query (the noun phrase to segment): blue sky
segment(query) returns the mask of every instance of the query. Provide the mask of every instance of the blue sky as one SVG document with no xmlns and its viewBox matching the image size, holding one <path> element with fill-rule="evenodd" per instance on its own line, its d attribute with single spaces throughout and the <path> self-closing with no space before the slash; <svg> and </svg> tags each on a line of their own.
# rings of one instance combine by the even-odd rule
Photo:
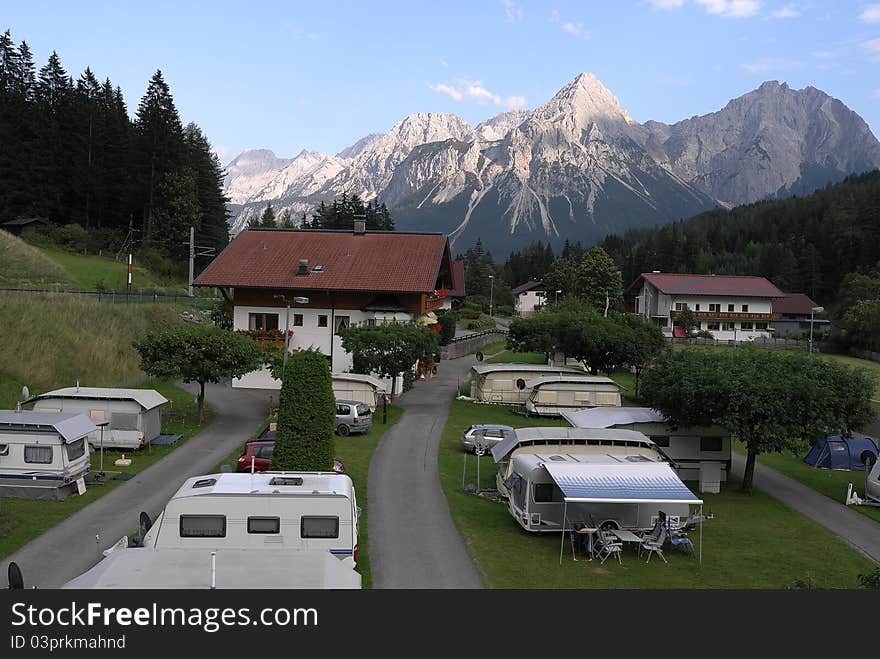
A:
<svg viewBox="0 0 880 659">
<path fill-rule="evenodd" d="M 62 2 L 33 1 L 3 3 L 0 29 L 10 29 L 15 42 L 28 41 L 40 67 L 54 48 L 68 72 L 77 77 L 86 66 L 122 87 L 132 114 L 154 69 L 161 68 L 170 85 L 183 120 L 200 124 L 224 162 L 245 148 L 267 147 L 286 158 L 305 148 L 335 153 L 370 132 L 384 132 L 405 115 L 421 111 L 453 112 L 474 124 L 510 107 L 536 107 L 580 72 L 591 71 L 608 86 L 635 119 L 670 122 L 720 109 L 727 101 L 773 78 L 798 89 L 811 84 L 842 100 L 880 134 L 880 2 L 797 0 L 635 0 L 601 1 L 473 0 L 469 2 L 228 1 Z"/>
</svg>

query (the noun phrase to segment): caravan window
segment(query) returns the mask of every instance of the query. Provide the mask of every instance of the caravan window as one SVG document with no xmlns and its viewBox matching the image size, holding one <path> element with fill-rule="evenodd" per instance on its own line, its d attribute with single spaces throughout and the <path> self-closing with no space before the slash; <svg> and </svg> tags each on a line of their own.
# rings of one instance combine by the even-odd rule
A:
<svg viewBox="0 0 880 659">
<path fill-rule="evenodd" d="M 248 533 L 255 534 L 276 534 L 280 533 L 280 517 L 248 517 Z"/>
<path fill-rule="evenodd" d="M 535 483 L 533 491 L 533 498 L 536 503 L 541 503 L 558 502 L 562 501 L 562 492 L 555 483 Z"/>
<path fill-rule="evenodd" d="M 659 447 L 669 447 L 670 443 L 670 439 L 669 436 L 652 436 L 648 437 Z"/>
<path fill-rule="evenodd" d="M 723 441 L 721 437 L 701 437 L 700 442 L 700 450 L 708 452 L 711 451 L 721 451 L 723 447 Z"/>
<path fill-rule="evenodd" d="M 121 430 L 138 430 L 138 414 L 134 413 L 113 412 L 111 416 L 111 428 Z"/>
<path fill-rule="evenodd" d="M 301 538 L 339 538 L 339 518 L 334 516 L 303 516 L 301 519 Z"/>
<path fill-rule="evenodd" d="M 37 464 L 51 464 L 53 460 L 53 448 L 50 446 L 25 446 L 24 453 L 24 460 L 26 463 Z"/>
<path fill-rule="evenodd" d="M 9 445 L 7 444 L 0 444 L 0 456 L 8 456 L 9 452 Z"/>
<path fill-rule="evenodd" d="M 66 445 L 68 461 L 73 461 L 83 456 L 85 452 L 85 442 L 84 438 L 72 443 Z"/>
<path fill-rule="evenodd" d="M 512 496 L 514 504 L 518 509 L 523 510 L 525 509 L 525 501 L 526 485 L 523 478 L 519 474 L 513 473 L 506 483 Z"/>
<path fill-rule="evenodd" d="M 180 537 L 188 537 L 192 538 L 207 537 L 211 538 L 220 537 L 226 537 L 226 517 L 223 515 L 181 515 L 179 525 Z"/>
</svg>

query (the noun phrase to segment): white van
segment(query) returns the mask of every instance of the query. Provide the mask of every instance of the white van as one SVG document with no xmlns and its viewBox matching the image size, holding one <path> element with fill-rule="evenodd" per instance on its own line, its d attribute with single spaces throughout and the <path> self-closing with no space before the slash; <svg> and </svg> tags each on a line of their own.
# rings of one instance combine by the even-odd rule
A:
<svg viewBox="0 0 880 659">
<path fill-rule="evenodd" d="M 352 567 L 356 566 L 358 510 L 353 484 L 348 476 L 325 472 L 264 472 L 260 473 L 223 473 L 189 478 L 171 499 L 143 538 L 143 546 L 149 548 L 238 549 L 255 550 L 280 549 L 324 550 Z"/>
</svg>

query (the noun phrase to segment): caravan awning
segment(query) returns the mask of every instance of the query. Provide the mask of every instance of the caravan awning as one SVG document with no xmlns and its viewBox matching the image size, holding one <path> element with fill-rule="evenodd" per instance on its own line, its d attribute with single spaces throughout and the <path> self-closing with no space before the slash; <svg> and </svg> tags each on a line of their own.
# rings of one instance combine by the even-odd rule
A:
<svg viewBox="0 0 880 659">
<path fill-rule="evenodd" d="M 567 463 L 553 464 L 544 462 L 543 466 L 562 491 L 565 502 L 578 503 L 653 503 L 664 504 L 675 503 L 702 504 L 702 500 L 698 499 L 665 463 L 643 462 L 617 465 L 611 464 Z"/>
</svg>

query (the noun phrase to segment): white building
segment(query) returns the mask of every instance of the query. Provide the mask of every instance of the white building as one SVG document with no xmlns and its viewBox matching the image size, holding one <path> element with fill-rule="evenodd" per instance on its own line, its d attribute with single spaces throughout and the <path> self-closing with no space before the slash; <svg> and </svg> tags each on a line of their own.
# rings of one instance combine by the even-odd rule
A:
<svg viewBox="0 0 880 659">
<path fill-rule="evenodd" d="M 685 308 L 691 310 L 697 322 L 696 331 L 708 331 L 716 339 L 742 342 L 772 336 L 772 321 L 779 320 L 779 314 L 773 312 L 774 301 L 786 295 L 764 277 L 678 274 L 654 272 L 643 274 L 630 286 L 625 295 L 629 310 L 655 322 L 668 337 L 685 338 L 685 332 L 676 319 Z"/>
<path fill-rule="evenodd" d="M 545 285 L 541 282 L 532 280 L 521 285 L 513 289 L 512 292 L 515 297 L 515 311 L 516 315 L 523 317 L 529 316 L 542 309 L 546 302 L 546 292 Z"/>
<path fill-rule="evenodd" d="M 241 232 L 195 281 L 194 286 L 215 287 L 233 304 L 233 325 L 235 330 L 247 332 L 259 341 L 284 345 L 285 329 L 289 334 L 290 350 L 315 348 L 326 355 L 333 373 L 349 372 L 353 365 L 352 355 L 343 349 L 339 330 L 358 324 L 368 325 L 423 320 L 444 304 L 448 292 L 464 288 L 456 280 L 447 237 L 442 234 L 366 231 L 359 226 L 355 231 L 346 231 L 253 229 Z M 281 384 L 264 368 L 234 380 L 233 387 L 279 389 Z"/>
</svg>

